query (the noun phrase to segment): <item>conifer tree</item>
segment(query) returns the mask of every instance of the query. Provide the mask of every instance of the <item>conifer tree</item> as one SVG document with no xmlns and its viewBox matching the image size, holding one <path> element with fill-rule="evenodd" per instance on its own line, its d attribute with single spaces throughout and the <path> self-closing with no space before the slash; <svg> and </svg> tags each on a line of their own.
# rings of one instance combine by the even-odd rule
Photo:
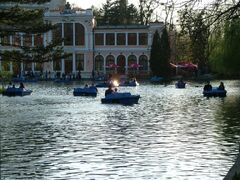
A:
<svg viewBox="0 0 240 180">
<path fill-rule="evenodd" d="M 151 48 L 150 57 L 150 67 L 153 74 L 153 75 L 160 76 L 161 72 L 160 65 L 159 56 L 160 58 L 160 40 L 161 42 L 160 36 L 158 31 L 156 30 L 153 37 L 153 40 Z"/>
<path fill-rule="evenodd" d="M 164 28 L 162 32 L 161 38 L 160 36 L 157 30 L 156 30 L 154 34 L 153 41 L 151 48 L 150 57 L 150 67 L 152 71 L 153 75 L 160 76 L 166 78 L 167 78 L 170 76 L 171 72 L 169 58 L 170 60 L 170 48 L 169 44 L 168 35 L 166 28 Z"/>
<path fill-rule="evenodd" d="M 10 51 L 6 50 L 0 49 L 0 53 L 1 61 L 24 62 L 46 62 L 54 60 L 58 60 L 64 57 L 62 47 L 58 47 L 59 42 L 52 42 L 44 46 L 43 44 L 38 46 L 32 47 L 30 42 L 26 43 L 29 45 L 25 45 L 17 44 L 11 45 L 9 40 L 11 36 L 19 36 L 19 32 L 28 35 L 37 35 L 42 34 L 49 31 L 49 30 L 54 29 L 54 26 L 48 23 L 45 23 L 43 18 L 44 14 L 44 9 L 31 9 L 21 8 L 20 4 L 25 3 L 35 3 L 40 4 L 45 3 L 51 0 L 11 0 L 5 1 L 1 1 L 1 2 L 0 17 L 0 39 L 1 37 L 0 45 L 4 47 L 5 46 L 11 46 L 15 49 Z M 17 6 L 9 6 L 7 5 L 14 2 Z"/>
</svg>

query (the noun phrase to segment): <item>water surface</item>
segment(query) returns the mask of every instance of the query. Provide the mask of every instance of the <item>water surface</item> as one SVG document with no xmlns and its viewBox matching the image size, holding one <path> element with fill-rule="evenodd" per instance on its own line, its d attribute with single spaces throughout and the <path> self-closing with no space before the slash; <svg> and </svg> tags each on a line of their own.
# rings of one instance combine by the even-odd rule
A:
<svg viewBox="0 0 240 180">
<path fill-rule="evenodd" d="M 238 152 L 238 145 L 240 138 L 240 96 L 239 92 L 240 86 L 240 81 L 226 81 L 225 85 L 228 91 L 226 98 L 206 98 L 202 96 L 202 84 L 190 82 L 186 89 L 176 89 L 173 84 L 168 86 L 158 85 L 153 85 L 143 82 L 139 87 L 133 88 L 128 87 L 120 88 L 119 91 L 129 91 L 134 94 L 140 94 L 141 98 L 138 104 L 132 106 L 112 105 L 101 104 L 100 100 L 104 94 L 104 89 L 100 89 L 97 98 L 85 97 L 74 97 L 72 93 L 74 87 L 82 85 L 78 83 L 67 85 L 58 85 L 50 82 L 46 83 L 26 84 L 27 87 L 33 90 L 33 95 L 24 97 L 0 97 L 1 159 L 1 179 L 97 179 L 170 179 L 211 180 L 222 179 L 232 165 Z M 219 82 L 213 82 L 214 87 Z"/>
</svg>

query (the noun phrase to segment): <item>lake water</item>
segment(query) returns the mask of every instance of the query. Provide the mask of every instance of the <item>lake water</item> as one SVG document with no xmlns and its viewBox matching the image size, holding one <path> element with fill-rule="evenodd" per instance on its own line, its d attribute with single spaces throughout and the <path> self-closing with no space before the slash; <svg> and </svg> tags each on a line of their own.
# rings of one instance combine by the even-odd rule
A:
<svg viewBox="0 0 240 180">
<path fill-rule="evenodd" d="M 222 179 L 234 162 L 238 152 L 240 137 L 240 81 L 225 81 L 225 85 L 228 92 L 226 98 L 205 98 L 202 94 L 202 84 L 190 82 L 186 89 L 176 89 L 174 85 L 165 86 L 152 84 L 142 82 L 139 87 L 128 87 L 120 88 L 119 91 L 129 91 L 134 94 L 140 94 L 141 98 L 138 104 L 132 106 L 112 105 L 101 104 L 100 100 L 104 95 L 104 89 L 100 89 L 97 98 L 87 97 L 76 97 L 72 96 L 73 88 L 79 86 L 79 83 L 69 85 L 49 83 L 25 84 L 34 91 L 31 96 L 19 97 L 0 97 L 1 162 L 1 179 L 85 179 L 89 180 L 110 179 L 124 180 L 129 179 L 155 179 L 210 180 Z M 215 81 L 212 85 L 217 86 L 219 82 Z"/>
</svg>

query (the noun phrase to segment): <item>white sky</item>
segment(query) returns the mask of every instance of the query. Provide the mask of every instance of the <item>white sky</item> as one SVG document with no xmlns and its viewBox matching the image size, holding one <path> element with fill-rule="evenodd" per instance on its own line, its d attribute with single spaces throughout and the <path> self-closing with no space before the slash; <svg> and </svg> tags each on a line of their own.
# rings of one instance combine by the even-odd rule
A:
<svg viewBox="0 0 240 180">
<path fill-rule="evenodd" d="M 66 0 L 71 4 L 75 4 L 79 7 L 83 8 L 84 9 L 91 8 L 92 4 L 93 5 L 96 7 L 101 7 L 102 4 L 107 2 L 105 1 L 107 0 Z M 135 3 L 133 4 L 137 5 L 138 0 L 129 0 L 129 3 Z"/>
</svg>

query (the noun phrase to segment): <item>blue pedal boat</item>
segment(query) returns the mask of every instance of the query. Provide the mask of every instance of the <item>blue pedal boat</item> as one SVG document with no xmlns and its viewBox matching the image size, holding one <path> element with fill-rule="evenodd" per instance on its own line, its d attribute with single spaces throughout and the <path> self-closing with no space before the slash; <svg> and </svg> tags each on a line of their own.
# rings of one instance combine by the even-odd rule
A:
<svg viewBox="0 0 240 180">
<path fill-rule="evenodd" d="M 226 97 L 226 95 L 227 91 L 225 90 L 220 90 L 217 88 L 213 88 L 212 90 L 208 91 L 203 91 L 203 95 L 206 97 Z"/>
<path fill-rule="evenodd" d="M 111 94 L 110 94 L 106 96 L 107 97 L 101 99 L 101 102 L 104 104 L 119 104 L 128 105 L 137 104 L 139 100 L 140 96 L 141 95 L 131 95 L 131 93 L 126 92 L 122 93 L 116 92 Z"/>
<path fill-rule="evenodd" d="M 5 96 L 22 96 L 31 95 L 32 91 L 33 90 L 27 90 L 23 88 L 14 88 L 10 87 L 12 88 L 8 88 L 4 91 L 3 91 L 2 95 Z"/>
<path fill-rule="evenodd" d="M 74 88 L 73 95 L 76 96 L 91 96 L 96 97 L 97 95 L 97 88 L 93 87 L 86 87 L 88 88 L 84 87 L 86 88 Z"/>
</svg>

